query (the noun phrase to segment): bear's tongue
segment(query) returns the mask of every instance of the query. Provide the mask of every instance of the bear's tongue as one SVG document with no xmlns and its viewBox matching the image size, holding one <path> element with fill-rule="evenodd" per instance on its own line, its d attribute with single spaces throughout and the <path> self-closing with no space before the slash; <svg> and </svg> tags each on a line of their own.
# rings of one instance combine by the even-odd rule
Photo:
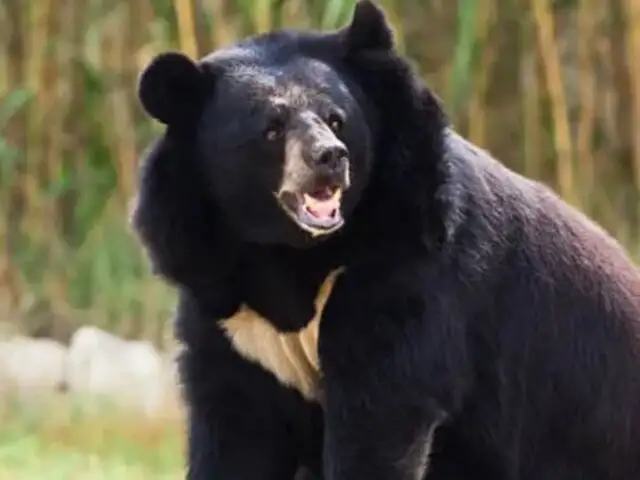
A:
<svg viewBox="0 0 640 480">
<path fill-rule="evenodd" d="M 314 217 L 321 219 L 331 218 L 335 216 L 340 206 L 340 190 L 335 190 L 327 189 L 319 192 L 313 192 L 313 195 L 303 194 L 304 206 L 305 210 Z"/>
</svg>

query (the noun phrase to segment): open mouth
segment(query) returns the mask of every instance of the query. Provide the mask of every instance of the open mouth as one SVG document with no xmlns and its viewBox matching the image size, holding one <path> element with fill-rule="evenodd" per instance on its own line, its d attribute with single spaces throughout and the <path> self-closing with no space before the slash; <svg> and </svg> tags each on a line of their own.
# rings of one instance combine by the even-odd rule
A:
<svg viewBox="0 0 640 480">
<path fill-rule="evenodd" d="M 314 236 L 325 235 L 334 231 L 341 227 L 345 223 L 340 210 L 343 190 L 340 186 L 327 186 L 307 192 L 282 191 L 277 196 L 280 203 L 287 214 L 304 230 Z"/>
</svg>

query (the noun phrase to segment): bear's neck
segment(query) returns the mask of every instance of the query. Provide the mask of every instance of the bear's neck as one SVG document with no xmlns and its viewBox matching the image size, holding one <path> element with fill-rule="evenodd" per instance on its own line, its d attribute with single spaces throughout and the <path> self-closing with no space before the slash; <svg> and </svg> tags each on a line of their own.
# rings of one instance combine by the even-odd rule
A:
<svg viewBox="0 0 640 480">
<path fill-rule="evenodd" d="M 342 257 L 338 242 L 325 242 L 327 243 L 308 249 L 298 249 L 284 246 L 272 247 L 265 246 L 249 248 L 237 267 L 235 280 L 245 304 L 267 319 L 281 332 L 297 331 L 305 327 L 315 314 L 314 304 L 318 290 L 329 274 L 341 266 Z"/>
</svg>

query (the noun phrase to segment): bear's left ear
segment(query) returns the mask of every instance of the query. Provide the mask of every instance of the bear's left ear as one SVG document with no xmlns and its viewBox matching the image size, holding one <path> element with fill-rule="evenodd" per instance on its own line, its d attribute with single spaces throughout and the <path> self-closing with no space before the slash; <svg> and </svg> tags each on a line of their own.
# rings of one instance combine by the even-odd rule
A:
<svg viewBox="0 0 640 480">
<path fill-rule="evenodd" d="M 165 52 L 156 56 L 148 65 L 140 75 L 138 86 L 138 97 L 145 111 L 151 116 L 166 125 L 174 124 L 188 120 L 194 116 L 200 103 L 204 88 L 204 76 L 200 67 L 184 54 L 176 52 Z"/>
<path fill-rule="evenodd" d="M 366 50 L 391 50 L 394 46 L 394 40 L 392 31 L 387 21 L 384 11 L 373 2 L 369 0 L 359 0 L 356 4 L 351 23 L 346 28 L 344 32 L 346 36 L 347 50 L 350 53 L 355 53 Z"/>
</svg>

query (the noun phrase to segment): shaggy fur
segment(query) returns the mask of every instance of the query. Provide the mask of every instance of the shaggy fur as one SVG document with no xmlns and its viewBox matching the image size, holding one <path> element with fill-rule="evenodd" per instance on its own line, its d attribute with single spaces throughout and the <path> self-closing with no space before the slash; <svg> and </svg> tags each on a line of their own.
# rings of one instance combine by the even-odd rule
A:
<svg viewBox="0 0 640 480">
<path fill-rule="evenodd" d="M 342 82 L 357 106 L 358 133 L 345 141 L 357 158 L 362 191 L 351 198 L 342 229 L 318 241 L 292 229 L 269 202 L 263 202 L 265 211 L 273 209 L 261 233 L 278 224 L 278 241 L 261 243 L 233 224 L 250 220 L 228 212 L 229 206 L 211 198 L 212 180 L 202 169 L 202 138 L 213 126 L 217 103 L 213 100 L 201 111 L 202 80 L 183 59 L 172 58 L 174 77 L 169 87 L 153 75 L 141 78 L 141 100 L 149 113 L 169 126 L 150 151 L 142 171 L 138 204 L 132 219 L 157 271 L 177 286 L 181 296 L 175 324 L 186 349 L 180 361 L 189 415 L 188 479 L 291 479 L 300 464 L 325 479 L 442 480 L 478 478 L 496 480 L 637 480 L 640 476 L 640 277 L 619 243 L 544 186 L 514 173 L 452 131 L 435 96 L 393 48 L 392 35 L 381 11 L 368 1 L 360 1 L 350 25 L 334 33 L 282 31 L 252 37 L 199 62 L 198 68 L 211 72 L 222 71 L 230 83 L 243 69 L 272 64 L 304 79 L 309 70 L 292 66 L 301 57 L 328 67 L 331 88 Z M 277 377 L 236 351 L 220 323 L 248 305 L 281 332 L 302 331 L 315 316 L 314 299 L 330 271 L 343 266 L 321 317 L 318 348 L 324 401 L 322 407 L 279 382 Z M 245 180 L 239 167 L 216 172 L 241 201 L 254 193 L 232 188 Z M 233 112 L 226 109 L 220 122 L 236 122 Z M 243 143 L 243 139 L 230 136 L 225 141 Z"/>
</svg>

